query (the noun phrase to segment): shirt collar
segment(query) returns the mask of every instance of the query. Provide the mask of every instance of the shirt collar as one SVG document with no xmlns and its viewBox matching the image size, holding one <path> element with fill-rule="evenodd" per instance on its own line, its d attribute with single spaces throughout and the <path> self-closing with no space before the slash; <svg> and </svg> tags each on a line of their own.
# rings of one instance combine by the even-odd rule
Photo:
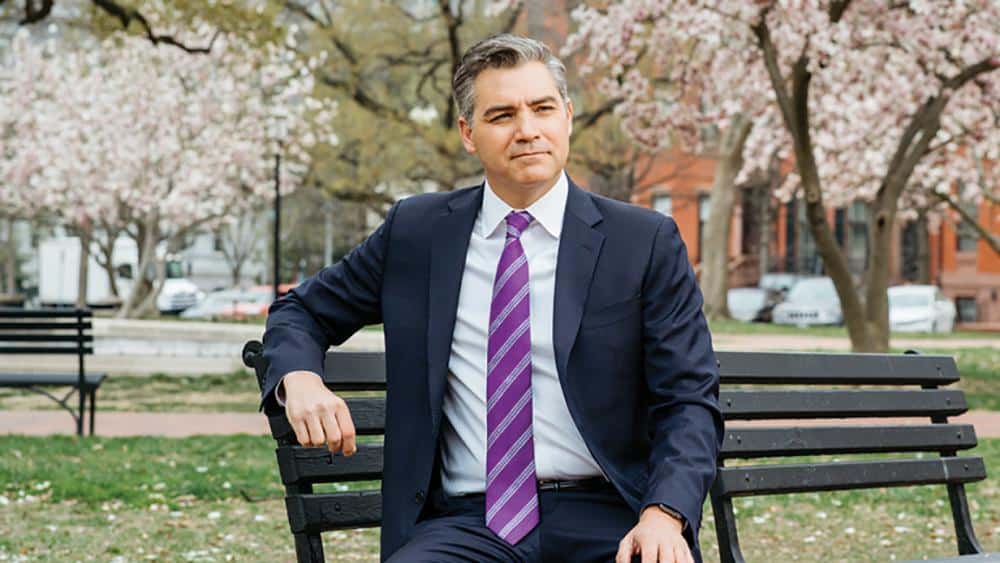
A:
<svg viewBox="0 0 1000 563">
<path fill-rule="evenodd" d="M 568 194 L 568 182 L 565 172 L 561 172 L 554 186 L 544 195 L 526 209 L 531 215 L 543 228 L 547 232 L 556 239 L 560 237 Z M 485 238 L 492 237 L 510 212 L 515 210 L 494 193 L 488 181 L 484 179 L 484 194 L 482 206 L 480 211 L 482 234 Z"/>
</svg>

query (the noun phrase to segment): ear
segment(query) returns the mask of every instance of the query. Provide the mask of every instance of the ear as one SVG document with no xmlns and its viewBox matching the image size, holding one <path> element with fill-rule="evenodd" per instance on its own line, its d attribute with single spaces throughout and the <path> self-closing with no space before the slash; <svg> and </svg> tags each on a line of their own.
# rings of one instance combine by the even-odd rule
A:
<svg viewBox="0 0 1000 563">
<path fill-rule="evenodd" d="M 468 123 L 464 117 L 459 117 L 458 122 L 462 143 L 466 151 L 471 154 L 475 154 L 477 151 L 471 136 L 472 132 L 471 124 Z"/>
<path fill-rule="evenodd" d="M 566 106 L 568 121 L 568 131 L 567 136 L 571 136 L 573 128 L 573 113 L 574 113 L 572 101 L 568 99 L 566 102 Z"/>
</svg>

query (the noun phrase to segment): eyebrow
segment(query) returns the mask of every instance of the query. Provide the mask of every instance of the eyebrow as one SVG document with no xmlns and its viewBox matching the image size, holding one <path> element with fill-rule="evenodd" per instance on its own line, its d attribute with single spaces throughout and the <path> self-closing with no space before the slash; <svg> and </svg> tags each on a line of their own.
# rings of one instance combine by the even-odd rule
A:
<svg viewBox="0 0 1000 563">
<path fill-rule="evenodd" d="M 500 105 L 498 106 L 492 106 L 486 109 L 483 115 L 484 118 L 496 113 L 504 111 L 511 111 L 515 109 L 515 106 L 511 105 Z M 546 103 L 556 103 L 557 101 L 555 97 L 550 95 L 532 100 L 527 104 L 530 106 L 535 106 Z"/>
</svg>

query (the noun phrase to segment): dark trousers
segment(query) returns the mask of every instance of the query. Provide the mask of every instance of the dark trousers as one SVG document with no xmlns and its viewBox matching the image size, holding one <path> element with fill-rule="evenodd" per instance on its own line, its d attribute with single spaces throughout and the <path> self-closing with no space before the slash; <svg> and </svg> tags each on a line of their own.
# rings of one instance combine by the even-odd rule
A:
<svg viewBox="0 0 1000 563">
<path fill-rule="evenodd" d="M 544 562 L 601 563 L 613 562 L 620 540 L 637 524 L 637 516 L 610 483 L 594 490 L 539 491 L 540 524 L 514 546 L 509 545 L 485 526 L 485 498 L 483 494 L 449 497 L 438 488 L 431 493 L 425 519 L 417 523 L 410 540 L 388 560 L 393 563 L 493 562 L 540 563 Z"/>
</svg>

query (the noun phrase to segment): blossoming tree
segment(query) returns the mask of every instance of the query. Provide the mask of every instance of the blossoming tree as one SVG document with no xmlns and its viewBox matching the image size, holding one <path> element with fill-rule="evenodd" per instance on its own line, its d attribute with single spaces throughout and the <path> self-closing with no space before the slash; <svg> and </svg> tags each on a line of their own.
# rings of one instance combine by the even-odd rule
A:
<svg viewBox="0 0 1000 563">
<path fill-rule="evenodd" d="M 741 115 L 753 122 L 743 152 L 740 177 L 765 168 L 774 157 L 794 160 L 795 167 L 775 194 L 782 199 L 803 195 L 810 230 L 820 256 L 837 289 L 854 350 L 887 350 L 889 259 L 892 231 L 897 218 L 906 218 L 922 207 L 946 205 L 935 194 L 996 201 L 998 188 L 995 177 L 976 172 L 1000 159 L 1000 3 L 989 0 L 955 2 L 852 0 L 772 0 L 759 2 L 699 0 L 623 0 L 604 9 L 583 6 L 574 14 L 580 26 L 570 45 L 586 47 L 589 64 L 607 66 L 611 72 L 601 84 L 609 95 L 625 95 L 619 109 L 628 130 L 647 143 L 673 132 L 696 138 L 697 125 L 715 122 L 726 128 Z M 827 219 L 827 210 L 857 200 L 867 202 L 872 210 L 869 228 L 870 248 L 864 280 L 857 286 Z M 648 65 L 636 65 L 644 54 L 652 60 Z"/>
<path fill-rule="evenodd" d="M 103 41 L 100 49 L 75 48 L 56 42 L 37 44 L 22 33 L 15 42 L 13 61 L 0 78 L 0 107 L 15 108 L 9 113 L 0 113 L 4 144 L 0 152 L 0 199 L 25 213 L 47 212 L 82 233 L 82 242 L 95 228 L 111 242 L 119 232 L 134 239 L 139 252 L 138 273 L 157 272 L 156 276 L 140 275 L 121 308 L 124 316 L 150 311 L 165 275 L 157 265 L 157 246 L 177 247 L 191 231 L 230 220 L 242 210 L 273 197 L 273 158 L 278 149 L 285 157 L 281 187 L 291 192 L 301 180 L 310 164 L 310 148 L 318 142 L 336 142 L 328 127 L 334 107 L 312 98 L 312 71 L 279 46 L 253 47 L 237 39 L 220 35 L 210 53 L 194 57 L 178 49 L 159 48 L 138 37 L 116 36 Z"/>
</svg>

